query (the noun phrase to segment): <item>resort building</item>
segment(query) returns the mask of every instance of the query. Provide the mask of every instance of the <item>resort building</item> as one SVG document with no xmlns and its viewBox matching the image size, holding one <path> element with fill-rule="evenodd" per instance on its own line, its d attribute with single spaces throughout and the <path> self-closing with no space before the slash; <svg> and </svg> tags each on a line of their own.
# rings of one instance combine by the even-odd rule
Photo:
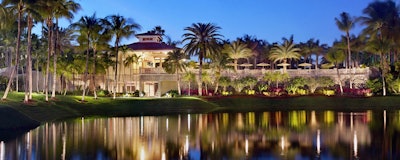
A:
<svg viewBox="0 0 400 160">
<path fill-rule="evenodd" d="M 140 41 L 127 45 L 127 50 L 123 52 L 119 51 L 118 58 L 119 62 L 117 72 L 118 76 L 117 89 L 117 93 L 131 93 L 137 90 L 145 93 L 145 96 L 154 97 L 162 96 L 160 95 L 172 89 L 177 89 L 176 77 L 173 75 L 165 73 L 162 67 L 164 62 L 168 55 L 167 53 L 173 51 L 176 47 L 168 45 L 162 41 L 162 35 L 149 32 L 141 34 L 137 34 L 136 38 Z M 115 68 L 111 67 L 108 70 L 109 76 L 107 76 L 110 81 L 114 81 Z M 137 61 L 128 62 L 127 59 L 132 58 L 131 56 L 137 56 Z M 110 83 L 107 89 L 112 92 L 114 83 Z"/>
</svg>

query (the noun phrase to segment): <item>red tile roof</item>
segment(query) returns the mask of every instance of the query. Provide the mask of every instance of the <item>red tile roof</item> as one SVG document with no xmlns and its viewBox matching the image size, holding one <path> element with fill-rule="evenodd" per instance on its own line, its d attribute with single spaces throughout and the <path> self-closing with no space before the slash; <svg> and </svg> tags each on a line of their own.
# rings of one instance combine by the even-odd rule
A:
<svg viewBox="0 0 400 160">
<path fill-rule="evenodd" d="M 177 49 L 176 47 L 168 45 L 164 43 L 150 42 L 138 42 L 130 44 L 127 46 L 133 50 L 172 50 Z"/>
</svg>

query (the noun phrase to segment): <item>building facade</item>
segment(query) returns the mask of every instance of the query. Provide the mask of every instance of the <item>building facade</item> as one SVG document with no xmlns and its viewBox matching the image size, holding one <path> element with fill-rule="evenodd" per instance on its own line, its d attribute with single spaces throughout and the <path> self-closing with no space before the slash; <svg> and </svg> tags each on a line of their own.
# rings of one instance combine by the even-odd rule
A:
<svg viewBox="0 0 400 160">
<path fill-rule="evenodd" d="M 169 52 L 173 51 L 176 47 L 165 44 L 162 40 L 162 35 L 149 32 L 141 34 L 137 34 L 136 37 L 140 41 L 127 45 L 127 51 L 120 51 L 118 55 L 118 66 L 117 73 L 118 77 L 117 88 L 117 93 L 131 93 L 138 90 L 144 93 L 144 96 L 153 97 L 158 97 L 162 94 L 172 89 L 177 89 L 176 77 L 170 74 L 165 73 L 162 67 L 165 59 L 167 58 Z M 108 70 L 109 76 L 107 76 L 110 81 L 114 81 L 115 68 L 111 67 Z M 137 62 L 129 62 L 126 60 L 132 57 L 130 56 L 137 56 Z M 107 89 L 111 91 L 114 83 L 110 83 Z"/>
</svg>

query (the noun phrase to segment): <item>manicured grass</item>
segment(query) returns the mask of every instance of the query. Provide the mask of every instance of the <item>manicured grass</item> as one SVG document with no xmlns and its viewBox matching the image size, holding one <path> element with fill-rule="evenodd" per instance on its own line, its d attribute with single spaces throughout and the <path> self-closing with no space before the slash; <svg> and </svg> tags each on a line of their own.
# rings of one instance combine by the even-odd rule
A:
<svg viewBox="0 0 400 160">
<path fill-rule="evenodd" d="M 79 117 L 108 116 L 106 117 L 125 116 L 138 116 L 198 113 L 225 112 L 269 111 L 278 110 L 334 110 L 349 111 L 386 109 L 387 110 L 395 110 L 400 109 L 400 97 L 395 96 L 362 98 L 358 97 L 337 97 L 315 96 L 285 97 L 242 96 L 203 97 L 205 98 L 192 97 L 172 98 L 119 98 L 115 99 L 102 97 L 98 99 L 93 99 L 93 97 L 86 97 L 86 103 L 80 103 L 81 96 L 57 96 L 57 98 L 45 103 L 43 95 L 34 95 L 34 101 L 27 104 L 22 103 L 23 99 L 23 93 L 11 93 L 6 101 L 0 102 L 0 130 L 15 129 L 25 129 L 35 127 L 41 123 L 51 121 Z"/>
</svg>

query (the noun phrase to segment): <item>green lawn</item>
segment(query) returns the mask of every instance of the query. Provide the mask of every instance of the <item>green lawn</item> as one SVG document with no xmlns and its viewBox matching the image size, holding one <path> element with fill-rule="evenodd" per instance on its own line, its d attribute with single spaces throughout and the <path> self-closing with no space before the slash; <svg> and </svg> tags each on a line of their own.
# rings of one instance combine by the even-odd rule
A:
<svg viewBox="0 0 400 160">
<path fill-rule="evenodd" d="M 57 99 L 45 103 L 43 95 L 34 95 L 34 101 L 27 104 L 22 103 L 23 97 L 23 93 L 13 93 L 9 95 L 8 100 L 0 102 L 0 130 L 13 129 L 25 129 L 35 127 L 41 123 L 45 122 L 70 118 L 81 117 L 105 116 L 109 117 L 113 116 L 136 116 L 177 114 L 198 113 L 225 112 L 233 112 L 287 110 L 337 110 L 350 111 L 383 109 L 392 110 L 400 109 L 400 97 L 395 96 L 362 98 L 354 97 L 337 97 L 315 96 L 287 97 L 279 97 L 237 96 L 199 98 L 195 97 L 169 98 L 119 98 L 115 100 L 103 97 L 96 100 L 91 97 L 86 97 L 87 102 L 83 103 L 80 102 L 81 96 L 57 96 Z"/>
</svg>

